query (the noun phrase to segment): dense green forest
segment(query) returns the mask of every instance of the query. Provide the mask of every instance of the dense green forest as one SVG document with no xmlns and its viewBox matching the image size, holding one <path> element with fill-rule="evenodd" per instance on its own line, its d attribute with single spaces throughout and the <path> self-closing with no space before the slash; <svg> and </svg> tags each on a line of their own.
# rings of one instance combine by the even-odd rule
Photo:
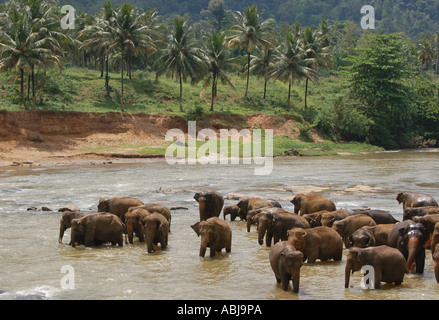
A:
<svg viewBox="0 0 439 320">
<path fill-rule="evenodd" d="M 396 32 L 403 32 L 410 36 L 423 35 L 439 28 L 439 0 L 370 0 L 366 2 L 358 0 L 274 0 L 267 1 L 258 0 L 224 0 L 224 10 L 244 10 L 247 5 L 255 4 L 260 9 L 265 11 L 264 18 L 274 18 L 277 22 L 296 23 L 307 26 L 318 25 L 322 18 L 331 22 L 340 21 L 360 21 L 361 17 L 360 9 L 365 3 L 374 7 L 377 23 L 377 30 L 391 33 Z M 190 17 L 192 21 L 198 21 L 206 19 L 210 0 L 131 0 L 131 4 L 143 10 L 155 9 L 166 18 L 177 14 L 183 16 Z M 81 12 L 93 14 L 99 11 L 105 5 L 105 0 L 92 1 L 88 0 L 59 1 L 71 5 Z M 124 0 L 115 0 L 113 5 L 122 5 Z"/>
<path fill-rule="evenodd" d="M 59 22 L 66 16 L 60 12 L 61 4 L 52 0 L 13 0 L 0 5 L 0 108 L 10 110 L 24 109 L 79 110 L 94 110 L 97 103 L 101 111 L 118 109 L 123 112 L 182 112 L 188 117 L 202 118 L 206 112 L 263 112 L 292 114 L 304 139 L 313 127 L 332 141 L 361 141 L 387 148 L 437 146 L 439 139 L 439 50 L 438 1 L 373 1 L 377 22 L 375 30 L 363 30 L 360 26 L 362 4 L 356 1 L 280 1 L 243 3 L 224 0 L 196 1 L 167 1 L 142 3 L 93 2 L 93 8 L 77 2 L 68 3 L 77 9 L 74 29 L 62 29 Z M 94 98 L 93 102 L 81 100 L 83 95 Z"/>
</svg>

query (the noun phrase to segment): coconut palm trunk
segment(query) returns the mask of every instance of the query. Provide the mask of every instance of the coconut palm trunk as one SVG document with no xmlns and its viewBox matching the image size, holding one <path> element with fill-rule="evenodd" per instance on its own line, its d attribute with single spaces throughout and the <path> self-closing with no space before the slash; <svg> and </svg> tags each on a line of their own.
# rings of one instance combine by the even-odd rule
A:
<svg viewBox="0 0 439 320">
<path fill-rule="evenodd" d="M 29 109 L 26 102 L 24 92 L 24 70 L 22 69 L 20 69 L 20 75 L 21 79 L 20 86 L 21 96 L 23 104 L 26 110 L 30 110 Z"/>
</svg>

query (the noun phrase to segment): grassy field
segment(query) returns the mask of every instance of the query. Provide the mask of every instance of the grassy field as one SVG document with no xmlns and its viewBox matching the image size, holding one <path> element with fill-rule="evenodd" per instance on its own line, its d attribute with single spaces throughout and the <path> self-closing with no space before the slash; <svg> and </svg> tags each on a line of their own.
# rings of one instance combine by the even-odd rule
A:
<svg viewBox="0 0 439 320">
<path fill-rule="evenodd" d="M 264 82 L 255 76 L 251 76 L 248 97 L 244 98 L 246 80 L 237 75 L 231 75 L 236 90 L 224 85 L 218 84 L 218 99 L 215 103 L 215 113 L 244 115 L 257 112 L 273 115 L 290 114 L 300 129 L 312 127 L 312 120 L 318 109 L 333 104 L 346 93 L 346 82 L 343 78 L 329 75 L 321 78 L 318 82 L 309 84 L 308 95 L 308 108 L 304 109 L 305 82 L 294 83 L 291 96 L 291 108 L 287 110 L 288 85 L 281 82 L 268 82 L 266 99 L 262 99 Z M 72 111 L 104 113 L 120 111 L 121 82 L 119 73 L 110 73 L 111 95 L 106 94 L 104 84 L 105 80 L 100 75 L 100 71 L 81 68 L 66 68 L 62 70 L 52 68 L 43 71 L 39 70 L 36 76 L 36 110 Z M 134 71 L 132 79 L 125 78 L 124 87 L 125 113 L 167 113 L 183 116 L 190 120 L 202 120 L 203 116 L 210 113 L 210 87 L 203 88 L 202 83 L 194 85 L 183 83 L 183 113 L 179 109 L 179 83 L 174 79 L 162 77 L 157 80 L 153 72 Z M 299 150 L 301 155 L 313 155 L 332 154 L 340 152 L 349 152 L 353 153 L 374 151 L 381 149 L 364 143 L 338 143 L 328 140 L 319 143 L 311 141 L 309 135 L 305 134 L 300 137 L 302 141 L 294 140 L 288 137 L 274 137 L 274 155 L 281 155 L 292 149 Z M 20 80 L 17 71 L 0 73 L 0 109 L 11 111 L 24 110 L 20 94 Z M 163 154 L 167 146 L 154 147 L 140 146 L 127 146 L 123 148 L 126 152 L 152 154 Z M 25 88 L 26 96 L 28 95 L 28 87 L 26 78 Z M 27 104 L 32 108 L 32 97 Z M 94 152 L 104 152 L 104 150 L 90 150 Z M 115 150 L 105 150 L 110 152 Z"/>
</svg>

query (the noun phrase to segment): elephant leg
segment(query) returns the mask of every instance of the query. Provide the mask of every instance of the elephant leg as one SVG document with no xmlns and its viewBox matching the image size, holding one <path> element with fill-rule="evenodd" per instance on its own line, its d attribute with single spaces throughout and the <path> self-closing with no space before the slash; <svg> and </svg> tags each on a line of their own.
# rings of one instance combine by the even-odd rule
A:
<svg viewBox="0 0 439 320">
<path fill-rule="evenodd" d="M 425 262 L 425 248 L 421 248 L 419 252 L 416 257 L 415 262 L 416 260 L 416 273 L 418 273 L 423 274 L 424 270 Z"/>
<path fill-rule="evenodd" d="M 380 285 L 382 280 L 382 273 L 381 268 L 375 268 L 374 273 L 375 273 L 374 286 L 375 289 L 380 289 Z"/>
<path fill-rule="evenodd" d="M 226 252 L 230 253 L 231 251 L 231 240 L 229 240 L 226 245 L 225 250 L 226 248 Z"/>
<path fill-rule="evenodd" d="M 271 246 L 273 235 L 271 232 L 267 231 L 266 233 L 266 237 L 265 242 L 266 240 L 266 245 L 267 247 L 271 247 Z"/>
<path fill-rule="evenodd" d="M 318 258 L 318 253 L 314 252 L 310 252 L 312 253 L 308 255 L 307 258 L 308 263 L 315 263 L 315 262 Z"/>
<path fill-rule="evenodd" d="M 282 271 L 281 278 L 281 286 L 283 290 L 287 291 L 288 289 L 288 287 L 291 277 L 286 271 Z"/>
</svg>

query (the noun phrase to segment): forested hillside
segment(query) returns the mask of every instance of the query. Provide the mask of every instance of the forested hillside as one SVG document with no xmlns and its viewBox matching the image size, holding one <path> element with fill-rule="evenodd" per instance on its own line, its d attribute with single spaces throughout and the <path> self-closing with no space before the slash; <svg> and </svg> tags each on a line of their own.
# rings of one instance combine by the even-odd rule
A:
<svg viewBox="0 0 439 320">
<path fill-rule="evenodd" d="M 386 32 L 403 32 L 410 36 L 428 33 L 439 28 L 439 0 L 370 0 L 366 2 L 359 0 L 278 0 L 255 0 L 250 2 L 246 0 L 224 0 L 224 6 L 226 10 L 245 10 L 246 6 L 254 4 L 265 11 L 264 18 L 274 18 L 277 22 L 298 23 L 309 26 L 318 24 L 322 18 L 327 19 L 332 22 L 349 20 L 359 22 L 362 16 L 360 12 L 361 7 L 366 4 L 374 6 L 378 31 L 382 30 Z M 141 9 L 157 9 L 165 18 L 177 14 L 182 16 L 187 14 L 194 22 L 206 18 L 205 12 L 208 8 L 209 0 L 133 0 L 129 3 Z M 64 0 L 59 3 L 64 2 L 73 6 L 79 11 L 94 13 L 104 6 L 106 0 Z M 114 5 L 121 5 L 124 0 L 114 0 Z"/>
</svg>

